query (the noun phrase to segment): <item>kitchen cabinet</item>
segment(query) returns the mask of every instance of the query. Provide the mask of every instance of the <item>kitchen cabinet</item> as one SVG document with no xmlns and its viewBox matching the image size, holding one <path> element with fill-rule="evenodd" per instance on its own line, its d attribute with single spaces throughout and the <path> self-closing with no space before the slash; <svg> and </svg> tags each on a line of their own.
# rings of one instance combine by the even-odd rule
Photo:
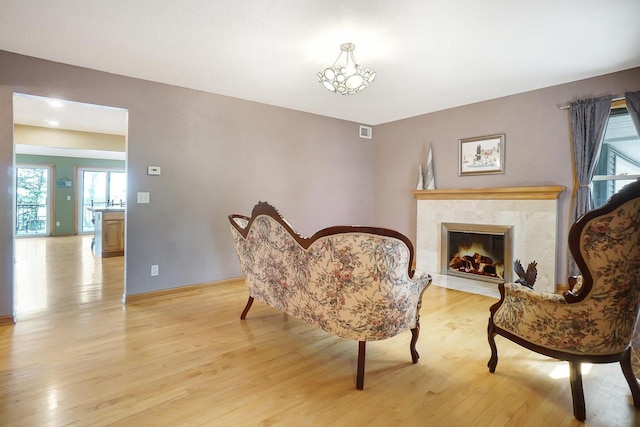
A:
<svg viewBox="0 0 640 427">
<path fill-rule="evenodd" d="M 125 212 L 123 208 L 96 208 L 92 209 L 95 216 L 94 252 L 103 257 L 124 256 L 124 251 Z"/>
</svg>

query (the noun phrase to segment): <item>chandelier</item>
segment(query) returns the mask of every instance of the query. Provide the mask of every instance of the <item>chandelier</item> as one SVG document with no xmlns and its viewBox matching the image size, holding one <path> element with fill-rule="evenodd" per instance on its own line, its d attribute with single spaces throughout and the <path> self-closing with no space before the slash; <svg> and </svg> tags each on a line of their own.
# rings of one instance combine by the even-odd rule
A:
<svg viewBox="0 0 640 427">
<path fill-rule="evenodd" d="M 318 73 L 319 82 L 330 91 L 336 93 L 344 95 L 351 95 L 362 91 L 367 88 L 376 76 L 376 72 L 369 69 L 365 69 L 356 63 L 353 53 L 355 49 L 355 44 L 351 43 L 344 43 L 340 46 L 341 52 L 333 65 Z"/>
</svg>

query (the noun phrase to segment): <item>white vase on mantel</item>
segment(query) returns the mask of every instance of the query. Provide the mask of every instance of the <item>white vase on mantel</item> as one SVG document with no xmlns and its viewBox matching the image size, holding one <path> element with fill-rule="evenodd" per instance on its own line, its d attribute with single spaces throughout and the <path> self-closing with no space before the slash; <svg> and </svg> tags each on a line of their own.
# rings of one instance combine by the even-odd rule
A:
<svg viewBox="0 0 640 427">
<path fill-rule="evenodd" d="M 426 167 L 426 174 L 424 180 L 424 189 L 429 190 L 435 190 L 435 179 L 433 165 L 433 159 L 431 145 L 429 145 L 427 160 Z"/>
<path fill-rule="evenodd" d="M 424 176 L 423 171 L 422 164 L 419 165 L 418 182 L 416 188 L 418 190 L 424 190 Z"/>
</svg>

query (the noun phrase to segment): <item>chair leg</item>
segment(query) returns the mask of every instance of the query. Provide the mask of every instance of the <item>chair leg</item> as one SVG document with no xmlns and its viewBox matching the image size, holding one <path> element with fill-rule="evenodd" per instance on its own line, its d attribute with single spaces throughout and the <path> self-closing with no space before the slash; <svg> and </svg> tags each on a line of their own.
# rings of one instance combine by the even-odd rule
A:
<svg viewBox="0 0 640 427">
<path fill-rule="evenodd" d="M 570 361 L 570 381 L 573 404 L 573 410 L 575 418 L 580 421 L 584 421 L 586 417 L 586 413 L 582 380 L 581 371 L 581 363 L 576 361 Z"/>
<path fill-rule="evenodd" d="M 491 351 L 491 356 L 488 362 L 488 367 L 490 372 L 494 374 L 497 364 L 498 360 L 497 349 L 495 342 L 495 337 L 496 333 L 495 330 L 495 326 L 491 317 L 489 319 L 487 332 L 488 336 L 488 340 Z"/>
<path fill-rule="evenodd" d="M 247 303 L 241 315 L 241 320 L 243 320 L 245 319 L 248 312 L 251 307 L 254 300 L 254 298 L 250 296 L 249 297 Z"/>
<path fill-rule="evenodd" d="M 364 386 L 364 371 L 365 367 L 366 347 L 366 341 L 359 341 L 358 361 L 357 370 L 357 374 L 356 385 L 358 390 L 363 390 Z"/>
<path fill-rule="evenodd" d="M 631 359 L 631 348 L 629 348 L 624 354 L 620 361 L 620 364 L 625 378 L 630 388 L 632 395 L 635 408 L 640 408 L 640 389 L 639 385 L 632 368 Z"/>
<path fill-rule="evenodd" d="M 412 358 L 413 363 L 417 363 L 419 358 L 419 354 L 416 349 L 416 345 L 419 335 L 419 327 L 418 327 L 411 329 L 412 337 L 410 344 L 410 351 Z"/>
</svg>

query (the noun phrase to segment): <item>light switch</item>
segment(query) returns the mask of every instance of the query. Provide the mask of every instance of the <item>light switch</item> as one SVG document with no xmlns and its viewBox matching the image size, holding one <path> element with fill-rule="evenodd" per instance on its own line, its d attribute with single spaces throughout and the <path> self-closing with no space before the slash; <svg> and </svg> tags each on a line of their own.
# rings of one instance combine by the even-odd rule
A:
<svg viewBox="0 0 640 427">
<path fill-rule="evenodd" d="M 149 203 L 150 201 L 150 196 L 149 192 L 138 192 L 137 195 L 137 203 Z"/>
<path fill-rule="evenodd" d="M 69 195 L 66 196 L 66 197 L 69 202 L 71 200 L 71 196 Z"/>
<path fill-rule="evenodd" d="M 148 172 L 147 170 L 148 175 L 160 175 L 161 173 L 161 168 L 158 166 L 148 166 Z"/>
</svg>

